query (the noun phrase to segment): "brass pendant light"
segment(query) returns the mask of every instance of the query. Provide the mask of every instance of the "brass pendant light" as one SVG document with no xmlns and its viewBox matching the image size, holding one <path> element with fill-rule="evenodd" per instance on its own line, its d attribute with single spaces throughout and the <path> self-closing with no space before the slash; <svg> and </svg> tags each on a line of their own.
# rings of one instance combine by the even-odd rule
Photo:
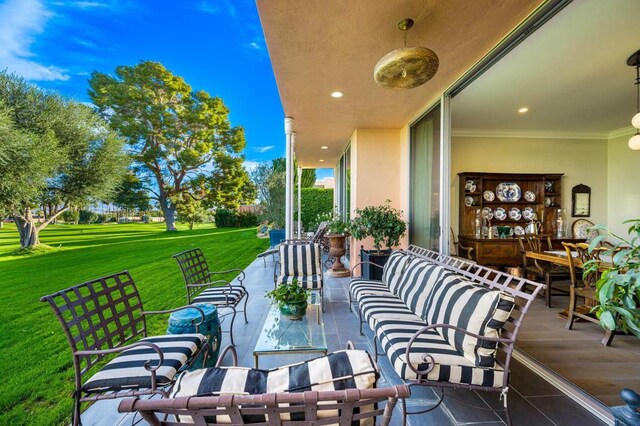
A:
<svg viewBox="0 0 640 426">
<path fill-rule="evenodd" d="M 419 86 L 427 82 L 436 74 L 439 64 L 438 56 L 430 49 L 422 47 L 407 47 L 407 31 L 413 26 L 414 22 L 411 18 L 405 18 L 397 24 L 398 29 L 404 32 L 404 47 L 391 51 L 379 60 L 374 69 L 374 78 L 377 84 L 383 87 L 399 90 L 411 89 Z"/>
</svg>

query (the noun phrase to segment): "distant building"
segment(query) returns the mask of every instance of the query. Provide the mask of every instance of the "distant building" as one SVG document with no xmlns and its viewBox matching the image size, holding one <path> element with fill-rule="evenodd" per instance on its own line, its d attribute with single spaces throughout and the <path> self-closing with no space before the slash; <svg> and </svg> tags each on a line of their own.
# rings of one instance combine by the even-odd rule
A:
<svg viewBox="0 0 640 426">
<path fill-rule="evenodd" d="M 317 179 L 314 185 L 315 188 L 334 189 L 335 187 L 335 181 L 334 177 L 326 177 L 321 179 Z"/>
</svg>

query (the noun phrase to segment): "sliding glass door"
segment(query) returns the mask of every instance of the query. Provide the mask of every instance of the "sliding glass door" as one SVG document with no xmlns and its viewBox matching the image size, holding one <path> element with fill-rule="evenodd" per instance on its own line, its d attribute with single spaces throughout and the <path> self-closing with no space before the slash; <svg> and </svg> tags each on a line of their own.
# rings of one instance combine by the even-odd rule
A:
<svg viewBox="0 0 640 426">
<path fill-rule="evenodd" d="M 441 135 L 441 109 L 439 104 L 411 126 L 410 143 L 410 196 L 409 239 L 410 243 L 436 251 L 440 251 L 441 225 L 441 211 L 440 207 L 441 199 L 441 155 L 440 151 Z"/>
</svg>

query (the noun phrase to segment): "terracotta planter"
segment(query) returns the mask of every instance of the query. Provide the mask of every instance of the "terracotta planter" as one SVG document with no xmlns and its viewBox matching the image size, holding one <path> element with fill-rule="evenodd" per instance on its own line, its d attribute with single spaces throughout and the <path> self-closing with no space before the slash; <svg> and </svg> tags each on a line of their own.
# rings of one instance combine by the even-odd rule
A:
<svg viewBox="0 0 640 426">
<path fill-rule="evenodd" d="M 329 253 L 335 260 L 331 269 L 327 271 L 327 275 L 333 277 L 347 277 L 351 275 L 350 271 L 344 267 L 341 258 L 346 252 L 345 247 L 345 240 L 348 235 L 342 234 L 328 234 L 326 235 L 330 240 L 330 248 Z"/>
</svg>

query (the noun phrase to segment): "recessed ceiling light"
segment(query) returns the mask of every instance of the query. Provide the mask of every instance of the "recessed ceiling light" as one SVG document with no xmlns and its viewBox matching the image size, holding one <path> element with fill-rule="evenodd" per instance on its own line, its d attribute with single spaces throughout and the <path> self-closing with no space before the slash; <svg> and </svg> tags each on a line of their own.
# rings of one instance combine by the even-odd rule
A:
<svg viewBox="0 0 640 426">
<path fill-rule="evenodd" d="M 331 93 L 331 96 L 335 98 L 340 98 L 344 96 L 343 92 L 337 91 L 335 91 Z"/>
<path fill-rule="evenodd" d="M 321 162 L 322 162 L 326 161 L 323 159 L 318 160 Z"/>
<path fill-rule="evenodd" d="M 321 149 L 325 150 L 328 149 L 328 146 L 321 146 Z"/>
<path fill-rule="evenodd" d="M 518 108 L 518 112 L 522 114 L 528 112 L 528 107 L 523 107 L 519 109 Z"/>
</svg>

